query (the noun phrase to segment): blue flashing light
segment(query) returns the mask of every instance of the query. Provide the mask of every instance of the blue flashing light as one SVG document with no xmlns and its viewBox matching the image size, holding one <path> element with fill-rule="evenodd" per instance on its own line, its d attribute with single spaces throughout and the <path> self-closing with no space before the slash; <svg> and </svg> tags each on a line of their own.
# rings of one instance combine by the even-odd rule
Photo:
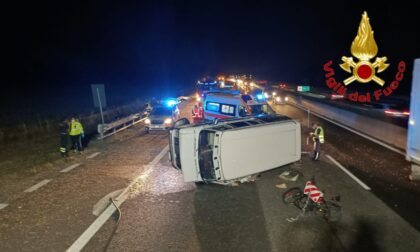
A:
<svg viewBox="0 0 420 252">
<path fill-rule="evenodd" d="M 168 107 L 172 107 L 178 103 L 177 100 L 171 99 L 169 99 L 165 101 L 166 106 Z"/>
<path fill-rule="evenodd" d="M 265 100 L 265 96 L 262 94 L 257 94 L 257 99 L 260 100 Z"/>
</svg>

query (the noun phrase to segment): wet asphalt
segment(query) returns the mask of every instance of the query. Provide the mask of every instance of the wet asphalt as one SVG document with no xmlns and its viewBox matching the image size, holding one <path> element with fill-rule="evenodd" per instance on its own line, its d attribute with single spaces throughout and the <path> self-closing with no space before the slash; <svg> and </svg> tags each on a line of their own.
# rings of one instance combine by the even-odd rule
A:
<svg viewBox="0 0 420 252">
<path fill-rule="evenodd" d="M 102 251 L 104 245 L 111 239 L 107 251 L 357 251 L 417 251 L 420 247 L 420 235 L 415 229 L 388 207 L 371 192 L 362 188 L 335 166 L 324 159 L 314 163 L 309 157 L 303 157 L 301 162 L 263 173 L 256 182 L 245 183 L 235 187 L 229 187 L 217 185 L 199 185 L 183 182 L 181 174 L 169 165 L 167 160 L 156 166 L 144 186 L 144 190 L 126 202 L 122 208 L 122 215 L 115 234 L 109 230 L 98 233 L 100 243 L 91 242 L 85 251 Z M 336 223 L 329 223 L 320 217 L 311 214 L 293 223 L 288 222 L 286 218 L 295 217 L 299 214 L 299 210 L 293 206 L 284 205 L 280 196 L 287 189 L 279 189 L 274 186 L 285 182 L 288 188 L 296 186 L 302 187 L 311 176 L 315 176 L 318 186 L 325 191 L 327 198 L 340 194 L 342 201 L 343 211 L 341 220 Z M 289 182 L 278 178 L 279 173 L 289 169 L 297 170 L 303 174 L 296 182 Z"/>
<path fill-rule="evenodd" d="M 319 162 L 312 161 L 309 156 L 303 155 L 302 161 L 261 174 L 256 182 L 246 183 L 233 187 L 214 185 L 199 185 L 183 182 L 181 173 L 170 166 L 168 159 L 156 166 L 140 192 L 125 203 L 122 208 L 122 215 L 119 224 L 113 223 L 116 228 L 115 234 L 110 228 L 97 234 L 97 241 L 89 244 L 86 251 L 103 251 L 101 244 L 109 244 L 106 251 L 357 251 L 417 251 L 420 247 L 420 235 L 416 229 L 373 193 L 363 188 L 334 165 L 323 155 Z M 314 176 L 317 184 L 326 194 L 326 198 L 341 195 L 343 209 L 341 221 L 330 224 L 318 216 L 309 215 L 291 224 L 285 219 L 298 216 L 299 212 L 297 208 L 282 204 L 281 195 L 287 189 L 279 189 L 274 186 L 285 182 L 288 188 L 296 186 L 303 187 L 306 181 Z M 291 169 L 299 171 L 302 175 L 296 182 L 285 181 L 278 178 L 279 173 Z M 279 107 L 278 110 L 285 109 L 300 113 L 289 107 Z"/>
</svg>

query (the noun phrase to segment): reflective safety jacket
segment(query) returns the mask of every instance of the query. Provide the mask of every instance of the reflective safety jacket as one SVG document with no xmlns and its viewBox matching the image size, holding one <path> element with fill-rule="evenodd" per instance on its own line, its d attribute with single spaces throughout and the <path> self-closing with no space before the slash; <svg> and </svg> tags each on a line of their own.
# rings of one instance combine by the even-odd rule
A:
<svg viewBox="0 0 420 252">
<path fill-rule="evenodd" d="M 200 118 L 201 114 L 200 116 L 200 108 L 199 110 L 198 106 L 194 106 L 193 110 L 192 111 L 192 117 L 195 118 Z"/>
<path fill-rule="evenodd" d="M 72 121 L 70 125 L 70 129 L 69 134 L 70 136 L 74 136 L 84 134 L 84 132 L 83 127 L 81 123 L 77 121 Z"/>
<path fill-rule="evenodd" d="M 324 131 L 322 127 L 320 126 L 319 126 L 315 129 L 314 134 L 314 136 L 313 140 L 319 139 L 320 144 L 321 143 L 324 143 L 325 141 L 324 135 Z"/>
</svg>

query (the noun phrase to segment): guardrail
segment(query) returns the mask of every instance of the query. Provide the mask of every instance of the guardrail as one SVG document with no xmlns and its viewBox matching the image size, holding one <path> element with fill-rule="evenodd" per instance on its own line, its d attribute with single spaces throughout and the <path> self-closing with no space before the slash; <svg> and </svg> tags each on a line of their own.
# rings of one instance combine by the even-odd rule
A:
<svg viewBox="0 0 420 252">
<path fill-rule="evenodd" d="M 307 112 L 308 114 L 308 126 L 309 124 L 309 117 L 311 114 L 330 122 L 340 127 L 350 131 L 371 141 L 381 145 L 395 152 L 405 156 L 406 136 L 406 130 L 402 127 L 381 121 L 338 108 L 333 106 L 314 101 L 305 99 L 297 99 L 294 97 L 288 102 L 291 104 Z"/>
<path fill-rule="evenodd" d="M 128 128 L 141 122 L 145 120 L 146 119 L 142 117 L 140 113 L 136 113 L 124 118 L 118 120 L 114 122 L 106 124 L 98 124 L 97 129 L 97 130 L 100 135 L 98 139 L 103 139 L 112 135 Z"/>
<path fill-rule="evenodd" d="M 144 121 L 147 118 L 143 118 L 141 113 L 137 113 L 126 117 L 110 123 L 106 124 L 98 124 L 97 127 L 97 132 L 101 135 L 97 138 L 99 139 L 103 139 L 119 132 L 139 123 Z M 179 104 L 190 99 L 192 97 L 190 96 L 181 96 L 177 98 Z"/>
</svg>

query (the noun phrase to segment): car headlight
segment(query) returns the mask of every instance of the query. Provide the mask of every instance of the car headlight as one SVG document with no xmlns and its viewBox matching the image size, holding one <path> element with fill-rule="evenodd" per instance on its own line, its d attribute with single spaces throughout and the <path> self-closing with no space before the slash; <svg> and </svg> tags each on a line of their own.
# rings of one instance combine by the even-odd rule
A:
<svg viewBox="0 0 420 252">
<path fill-rule="evenodd" d="M 150 124 L 151 122 L 151 121 L 148 117 L 145 121 L 145 124 Z"/>
<path fill-rule="evenodd" d="M 287 97 L 285 97 L 285 101 L 288 101 L 290 99 Z"/>
<path fill-rule="evenodd" d="M 279 102 L 281 101 L 281 98 L 280 97 L 276 97 L 276 101 Z"/>
<path fill-rule="evenodd" d="M 164 123 L 167 124 L 171 124 L 172 123 L 172 119 L 170 118 L 168 118 L 164 120 Z"/>
</svg>

